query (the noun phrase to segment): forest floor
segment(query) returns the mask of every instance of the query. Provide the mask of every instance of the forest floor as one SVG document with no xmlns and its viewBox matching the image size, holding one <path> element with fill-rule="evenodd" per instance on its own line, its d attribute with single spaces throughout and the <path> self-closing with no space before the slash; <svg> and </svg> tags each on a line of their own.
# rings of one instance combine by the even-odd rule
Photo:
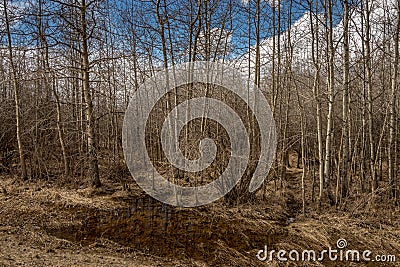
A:
<svg viewBox="0 0 400 267">
<path fill-rule="evenodd" d="M 306 217 L 301 213 L 301 169 L 288 169 L 288 177 L 285 188 L 268 194 L 267 198 L 259 203 L 228 207 L 218 202 L 201 208 L 183 209 L 169 207 L 147 197 L 132 182 L 130 191 L 123 190 L 118 182 L 106 181 L 101 189 L 78 188 L 41 181 L 22 182 L 12 177 L 0 177 L 0 266 L 400 266 L 400 209 L 384 200 L 384 196 L 365 194 L 349 200 L 338 207 L 324 206 L 318 211 L 317 204 L 311 202 L 311 196 L 307 195 Z M 371 250 L 371 257 L 395 255 L 397 263 L 329 261 L 327 257 L 321 262 L 286 262 L 278 261 L 275 254 L 273 261 L 259 261 L 255 255 L 267 245 L 269 250 L 310 250 L 321 251 L 330 247 L 335 249 L 339 239 L 346 239 L 348 249 L 362 251 Z"/>
</svg>

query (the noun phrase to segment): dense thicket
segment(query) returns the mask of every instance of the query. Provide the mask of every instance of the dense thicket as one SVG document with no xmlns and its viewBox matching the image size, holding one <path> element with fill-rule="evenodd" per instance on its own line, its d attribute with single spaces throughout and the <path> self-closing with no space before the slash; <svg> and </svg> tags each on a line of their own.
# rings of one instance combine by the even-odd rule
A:
<svg viewBox="0 0 400 267">
<path fill-rule="evenodd" d="M 90 183 L 100 187 L 102 179 L 114 174 L 124 165 L 121 144 L 122 120 L 131 95 L 137 90 L 141 83 L 156 71 L 183 62 L 201 60 L 212 61 L 219 60 L 238 66 L 264 91 L 270 103 L 277 125 L 278 146 L 275 163 L 270 173 L 276 187 L 285 186 L 286 170 L 290 162 L 289 157 L 295 153 L 299 156 L 295 167 L 304 168 L 304 177 L 313 176 L 313 185 L 303 184 L 304 191 L 315 192 L 321 201 L 339 202 L 343 198 L 365 192 L 384 192 L 387 197 L 398 198 L 399 122 L 398 116 L 399 52 L 400 5 L 398 1 L 380 0 L 341 1 L 325 0 L 294 1 L 290 0 L 270 2 L 259 0 L 189 0 L 180 1 L 158 0 L 143 1 L 127 0 L 120 1 L 98 0 L 51 0 L 17 1 L 4 0 L 1 5 L 0 28 L 0 171 L 20 175 L 24 178 L 62 179 L 90 177 Z"/>
</svg>

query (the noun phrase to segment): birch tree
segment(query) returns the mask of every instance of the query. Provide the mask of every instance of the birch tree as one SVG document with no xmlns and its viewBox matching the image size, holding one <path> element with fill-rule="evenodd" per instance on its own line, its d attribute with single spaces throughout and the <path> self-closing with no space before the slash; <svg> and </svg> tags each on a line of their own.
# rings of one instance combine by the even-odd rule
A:
<svg viewBox="0 0 400 267">
<path fill-rule="evenodd" d="M 342 102 L 343 108 L 342 113 L 343 111 L 342 136 L 343 147 L 342 152 L 342 169 L 341 173 L 342 181 L 342 197 L 347 197 L 348 193 L 348 178 L 349 156 L 349 120 L 348 116 L 349 106 L 349 73 L 350 69 L 349 46 L 349 4 L 348 0 L 344 0 L 343 3 L 344 16 L 343 21 L 343 86 L 343 98 Z"/>
<path fill-rule="evenodd" d="M 393 38 L 394 51 L 392 67 L 391 87 L 390 104 L 390 121 L 389 138 L 388 161 L 388 174 L 390 191 L 390 195 L 392 198 L 396 197 L 396 193 L 395 180 L 396 176 L 395 167 L 395 160 L 396 136 L 396 123 L 397 119 L 396 104 L 398 86 L 399 54 L 399 47 L 400 25 L 400 1 L 397 1 L 397 22 L 395 28 L 395 32 Z"/>
<path fill-rule="evenodd" d="M 21 176 L 23 180 L 27 180 L 28 178 L 27 170 L 24 151 L 24 147 L 22 139 L 21 119 L 20 108 L 20 97 L 18 77 L 17 70 L 14 60 L 14 53 L 12 43 L 12 36 L 10 28 L 10 21 L 8 13 L 8 9 L 7 0 L 3 0 L 3 8 L 4 16 L 6 27 L 6 31 L 8 50 L 8 54 L 9 62 L 11 67 L 12 83 L 14 92 L 15 114 L 16 135 L 17 139 L 19 156 L 20 162 L 21 172 Z"/>
<path fill-rule="evenodd" d="M 325 153 L 324 174 L 326 191 L 329 198 L 332 202 L 330 189 L 331 169 L 332 153 L 333 127 L 333 118 L 335 95 L 335 69 L 334 62 L 335 52 L 333 36 L 333 4 L 332 0 L 326 0 L 327 5 L 326 9 L 328 22 L 327 29 L 328 65 L 328 103 L 327 126 L 326 135 L 325 146 L 326 144 Z"/>
</svg>

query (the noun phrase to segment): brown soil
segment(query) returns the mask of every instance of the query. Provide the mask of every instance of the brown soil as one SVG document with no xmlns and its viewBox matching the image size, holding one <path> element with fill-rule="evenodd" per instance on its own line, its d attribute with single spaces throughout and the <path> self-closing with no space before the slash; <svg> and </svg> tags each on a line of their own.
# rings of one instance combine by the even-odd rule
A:
<svg viewBox="0 0 400 267">
<path fill-rule="evenodd" d="M 10 177 L 0 178 L 0 202 L 0 266 L 392 266 L 387 263 L 378 265 L 357 262 L 316 262 L 292 263 L 260 261 L 255 256 L 266 244 L 270 250 L 275 249 L 295 250 L 313 249 L 319 251 L 336 245 L 338 238 L 346 238 L 350 249 L 371 250 L 374 254 L 395 255 L 400 263 L 400 217 L 398 208 L 389 204 L 379 194 L 375 196 L 367 195 L 357 197 L 357 201 L 350 199 L 338 208 L 325 206 L 317 213 L 316 204 L 308 202 L 306 218 L 301 214 L 300 169 L 290 169 L 288 173 L 286 188 L 270 194 L 263 203 L 242 205 L 237 207 L 226 207 L 222 202 L 194 209 L 181 209 L 165 205 L 146 196 L 131 183 L 129 192 L 123 190 L 119 184 L 109 181 L 100 189 L 79 189 L 47 184 L 43 182 L 34 182 L 22 183 Z"/>
</svg>

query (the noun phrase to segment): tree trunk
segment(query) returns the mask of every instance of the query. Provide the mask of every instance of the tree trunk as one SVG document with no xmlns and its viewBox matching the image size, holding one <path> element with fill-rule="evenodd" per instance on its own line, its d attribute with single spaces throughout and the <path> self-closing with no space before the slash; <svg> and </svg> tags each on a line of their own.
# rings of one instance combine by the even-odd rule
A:
<svg viewBox="0 0 400 267">
<path fill-rule="evenodd" d="M 388 164 L 388 169 L 390 192 L 390 198 L 396 198 L 395 177 L 395 152 L 394 147 L 395 149 L 396 121 L 397 118 L 396 113 L 396 98 L 398 87 L 398 76 L 399 54 L 399 46 L 400 24 L 400 3 L 398 0 L 397 11 L 397 23 L 395 32 L 394 37 L 394 51 L 393 68 L 391 80 L 391 88 L 390 111 L 390 120 L 389 141 Z"/>
<path fill-rule="evenodd" d="M 85 102 L 86 124 L 87 145 L 88 145 L 90 179 L 93 187 L 101 187 L 101 182 L 99 176 L 98 159 L 96 149 L 96 143 L 94 127 L 93 106 L 90 87 L 89 62 L 88 40 L 87 31 L 87 26 L 86 15 L 87 9 L 86 0 L 81 0 L 80 12 L 81 26 L 82 50 L 81 54 L 82 60 L 82 89 Z"/>
<path fill-rule="evenodd" d="M 56 78 L 54 74 L 51 74 L 49 59 L 49 47 L 47 41 L 46 34 L 44 31 L 42 23 L 42 4 L 43 4 L 41 0 L 39 0 L 38 5 L 38 30 L 41 47 L 45 50 L 44 58 L 45 78 L 46 86 L 51 86 L 51 90 L 55 99 L 56 103 L 56 108 L 57 118 L 56 122 L 58 135 L 62 153 L 63 159 L 64 171 L 64 175 L 68 177 L 70 169 L 66 149 L 64 134 L 62 124 L 62 116 L 60 100 L 57 91 L 56 81 L 55 80 Z"/>
<path fill-rule="evenodd" d="M 349 5 L 348 0 L 344 0 L 344 13 L 343 28 L 344 26 L 343 47 L 344 52 L 343 55 L 343 112 L 342 135 L 343 146 L 342 153 L 342 168 L 341 172 L 342 182 L 342 196 L 343 198 L 347 197 L 348 193 L 348 178 L 349 156 L 349 129 L 348 121 L 349 99 L 349 70 L 350 66 L 349 59 Z"/>
<path fill-rule="evenodd" d="M 324 164 L 323 157 L 324 153 L 323 148 L 322 120 L 321 110 L 320 89 L 320 73 L 319 50 L 319 23 L 318 19 L 315 19 L 315 28 L 314 25 L 313 16 L 311 2 L 310 3 L 310 19 L 311 23 L 312 43 L 312 58 L 315 71 L 314 81 L 313 86 L 313 91 L 314 99 L 316 103 L 316 110 L 317 130 L 318 148 L 319 170 L 319 205 L 321 205 L 324 187 Z M 316 14 L 318 14 L 319 7 L 318 5 L 318 1 L 316 1 Z"/>
<path fill-rule="evenodd" d="M 370 161 L 371 181 L 372 193 L 376 190 L 378 185 L 376 176 L 375 163 L 375 150 L 373 134 L 373 108 L 372 85 L 372 77 L 371 54 L 371 47 L 370 39 L 371 35 L 370 22 L 370 4 L 369 0 L 365 0 L 365 13 L 366 11 L 365 18 L 365 40 L 364 38 L 365 46 L 365 53 L 364 58 L 366 66 L 366 86 L 367 94 L 368 124 L 368 130 L 370 150 Z"/>
<path fill-rule="evenodd" d="M 328 106 L 327 125 L 326 136 L 325 161 L 324 168 L 325 186 L 328 197 L 332 203 L 332 198 L 330 190 L 330 181 L 331 165 L 331 161 L 333 133 L 333 123 L 334 101 L 335 96 L 334 87 L 334 52 L 335 54 L 333 39 L 333 5 L 332 0 L 328 0 L 328 11 L 327 9 L 328 21 L 328 56 L 328 93 L 329 101 Z"/>
<path fill-rule="evenodd" d="M 12 80 L 14 92 L 15 109 L 16 123 L 16 136 L 17 138 L 19 155 L 21 168 L 21 176 L 23 180 L 27 180 L 28 177 L 23 145 L 21 135 L 20 108 L 19 85 L 14 61 L 11 35 L 10 26 L 7 8 L 7 1 L 3 0 L 4 8 L 4 16 L 5 20 L 7 37 L 8 45 L 8 51 L 10 64 L 11 66 Z"/>
</svg>

